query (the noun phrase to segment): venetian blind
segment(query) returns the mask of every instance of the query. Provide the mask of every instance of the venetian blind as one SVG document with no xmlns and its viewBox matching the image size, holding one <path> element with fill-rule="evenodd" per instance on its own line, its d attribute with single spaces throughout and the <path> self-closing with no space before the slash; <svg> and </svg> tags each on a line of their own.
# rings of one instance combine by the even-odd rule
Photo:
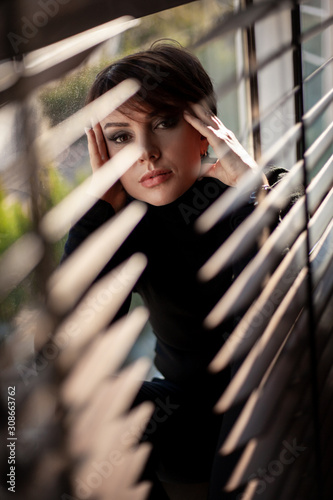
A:
<svg viewBox="0 0 333 500">
<path fill-rule="evenodd" d="M 51 208 L 40 202 L 43 192 L 39 175 L 44 166 L 81 137 L 83 126 L 90 126 L 91 114 L 107 108 L 115 109 L 137 90 L 137 82 L 127 81 L 57 125 L 39 133 L 30 103 L 31 94 L 39 87 L 77 67 L 99 44 L 137 25 L 137 18 L 186 2 L 135 2 L 77 1 L 21 2 L 12 0 L 1 4 L 2 29 L 0 78 L 1 118 L 5 124 L 19 127 L 21 146 L 16 154 L 7 156 L 1 168 L 2 183 L 12 183 L 19 192 L 23 184 L 29 186 L 28 209 L 30 222 L 24 235 L 10 245 L 0 258 L 1 299 L 5 301 L 33 274 L 35 283 L 23 317 L 18 313 L 1 345 L 2 408 L 7 411 L 7 388 L 15 386 L 15 435 L 8 435 L 7 420 L 1 425 L 6 441 L 16 437 L 17 492 L 24 498 L 110 498 L 147 499 L 149 483 L 136 483 L 151 449 L 145 444 L 133 448 L 153 410 L 148 403 L 132 411 L 128 410 L 142 380 L 149 370 L 150 362 L 142 358 L 123 369 L 122 364 L 149 317 L 144 307 L 137 307 L 127 317 L 108 326 L 146 266 L 146 257 L 136 253 L 96 285 L 91 283 L 145 213 L 145 206 L 134 202 L 106 226 L 94 233 L 64 265 L 56 270 L 51 258 L 55 244 L 65 235 L 70 224 L 91 208 L 82 194 L 89 189 L 98 197 L 132 165 L 139 153 L 134 149 L 127 151 L 121 159 L 85 181 Z M 216 372 L 232 362 L 240 367 L 218 403 L 217 410 L 224 413 L 240 402 L 244 407 L 222 447 L 221 454 L 243 450 L 226 486 L 228 493 L 244 488 L 243 499 L 329 499 L 332 488 L 332 338 L 332 137 L 333 131 L 332 4 L 327 0 L 313 2 L 243 0 L 190 48 L 209 51 L 232 32 L 238 37 L 240 54 L 236 73 L 218 85 L 217 94 L 222 101 L 235 89 L 245 97 L 246 113 L 241 139 L 251 146 L 261 171 L 273 164 L 286 166 L 290 173 L 266 196 L 260 199 L 254 211 L 200 270 L 201 279 L 210 280 L 234 258 L 244 256 L 256 241 L 260 250 L 209 314 L 205 322 L 211 328 L 239 310 L 246 312 L 211 365 Z M 259 176 L 243 179 L 236 189 L 227 191 L 198 221 L 198 231 L 207 231 L 261 185 Z M 7 448 L 1 447 L 1 469 L 8 474 Z M 292 194 L 301 187 L 303 192 L 285 214 Z M 266 231 L 281 212 L 283 216 L 274 231 Z M 107 462 L 109 468 L 98 472 L 92 464 Z M 105 442 L 120 452 L 109 458 Z M 98 310 L 91 310 L 91 303 L 101 304 Z M 92 267 L 90 255 L 97 255 Z"/>
</svg>

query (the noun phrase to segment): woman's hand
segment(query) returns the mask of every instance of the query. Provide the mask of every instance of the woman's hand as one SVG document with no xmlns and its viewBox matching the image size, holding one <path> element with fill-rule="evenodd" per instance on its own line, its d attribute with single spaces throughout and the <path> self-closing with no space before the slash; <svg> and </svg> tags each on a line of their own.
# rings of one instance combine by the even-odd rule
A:
<svg viewBox="0 0 333 500">
<path fill-rule="evenodd" d="M 88 141 L 88 148 L 92 170 L 94 173 L 109 160 L 109 157 L 105 141 L 101 127 L 98 122 L 92 129 L 85 129 Z M 111 204 L 116 213 L 117 212 L 126 205 L 126 193 L 120 181 L 117 181 L 114 185 L 109 188 L 101 198 Z"/>
<path fill-rule="evenodd" d="M 213 149 L 218 159 L 215 164 L 203 164 L 202 176 L 215 177 L 225 184 L 231 186 L 235 186 L 239 180 L 245 173 L 258 168 L 258 166 L 254 159 L 248 154 L 238 141 L 233 133 L 224 126 L 220 119 L 216 116 L 207 108 L 200 104 L 189 104 L 192 114 L 187 111 L 184 112 L 184 119 L 196 129 L 201 135 L 207 139 L 208 143 Z M 267 183 L 267 178 L 263 175 L 263 183 Z"/>
</svg>

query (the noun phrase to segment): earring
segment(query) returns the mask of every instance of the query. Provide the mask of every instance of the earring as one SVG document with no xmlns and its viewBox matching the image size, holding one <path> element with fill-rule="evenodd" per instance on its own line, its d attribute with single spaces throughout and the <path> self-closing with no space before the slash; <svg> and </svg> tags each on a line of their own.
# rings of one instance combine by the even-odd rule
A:
<svg viewBox="0 0 333 500">
<path fill-rule="evenodd" d="M 202 159 L 208 156 L 208 150 L 204 151 L 202 154 L 201 152 L 201 157 Z"/>
</svg>

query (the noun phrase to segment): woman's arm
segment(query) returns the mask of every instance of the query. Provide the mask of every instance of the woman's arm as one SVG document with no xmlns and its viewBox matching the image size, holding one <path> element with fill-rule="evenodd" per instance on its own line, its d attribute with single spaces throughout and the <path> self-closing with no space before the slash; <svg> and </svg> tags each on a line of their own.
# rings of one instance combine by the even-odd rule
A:
<svg viewBox="0 0 333 500">
<path fill-rule="evenodd" d="M 206 176 L 215 177 L 225 184 L 231 186 L 235 186 L 243 175 L 259 168 L 255 161 L 242 146 L 235 137 L 234 133 L 226 128 L 218 117 L 213 114 L 207 107 L 201 104 L 189 104 L 192 114 L 188 111 L 184 111 L 184 119 L 196 129 L 206 139 L 208 144 L 212 147 L 218 159 L 214 165 L 204 165 L 205 170 L 202 171 L 202 176 Z M 266 176 L 262 173 L 262 181 L 263 185 L 269 185 Z"/>
</svg>

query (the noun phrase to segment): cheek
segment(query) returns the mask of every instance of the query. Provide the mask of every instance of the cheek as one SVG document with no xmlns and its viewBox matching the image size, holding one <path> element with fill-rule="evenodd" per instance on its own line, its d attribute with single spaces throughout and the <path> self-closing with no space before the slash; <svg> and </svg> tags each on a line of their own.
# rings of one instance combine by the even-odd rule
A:
<svg viewBox="0 0 333 500">
<path fill-rule="evenodd" d="M 139 187 L 136 176 L 135 176 L 133 171 L 133 167 L 131 167 L 124 175 L 120 177 L 120 181 L 124 188 L 127 193 L 132 196 L 135 196 L 136 192 L 136 188 L 138 188 Z"/>
<path fill-rule="evenodd" d="M 200 150 L 201 152 L 201 143 L 200 134 L 196 131 L 189 131 L 191 132 L 184 135 L 181 141 L 179 141 L 178 147 L 181 155 L 184 160 L 193 165 L 197 165 L 201 163 Z"/>
<path fill-rule="evenodd" d="M 108 152 L 109 158 L 113 158 L 111 157 L 115 155 L 113 154 L 116 154 L 116 151 L 115 153 L 114 148 L 112 144 L 108 141 L 106 141 L 107 150 Z"/>
<path fill-rule="evenodd" d="M 192 141 L 188 143 L 186 148 L 183 148 L 183 152 L 182 157 L 184 169 L 186 170 L 189 175 L 197 176 L 201 170 L 201 166 L 200 143 L 197 141 Z"/>
</svg>

